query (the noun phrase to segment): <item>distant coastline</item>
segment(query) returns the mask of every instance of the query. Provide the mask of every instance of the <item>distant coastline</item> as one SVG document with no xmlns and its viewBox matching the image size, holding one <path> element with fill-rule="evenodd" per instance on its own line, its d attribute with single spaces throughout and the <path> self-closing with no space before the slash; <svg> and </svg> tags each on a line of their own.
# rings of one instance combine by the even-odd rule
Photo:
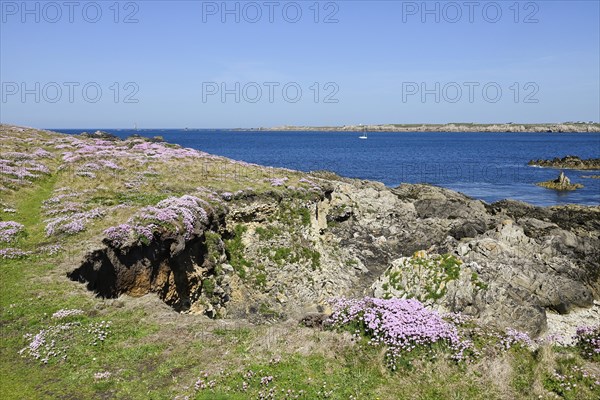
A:
<svg viewBox="0 0 600 400">
<path fill-rule="evenodd" d="M 583 133 L 587 132 L 600 133 L 600 123 L 567 122 L 562 123 L 519 124 L 517 123 L 493 124 L 458 123 L 438 124 L 397 124 L 363 125 L 323 126 L 288 126 L 268 127 L 244 129 L 236 129 L 234 130 L 255 131 L 323 131 L 356 132 L 365 131 L 374 132 L 378 131 L 383 132 L 495 132 L 499 133 L 506 132 L 560 133 Z"/>
</svg>

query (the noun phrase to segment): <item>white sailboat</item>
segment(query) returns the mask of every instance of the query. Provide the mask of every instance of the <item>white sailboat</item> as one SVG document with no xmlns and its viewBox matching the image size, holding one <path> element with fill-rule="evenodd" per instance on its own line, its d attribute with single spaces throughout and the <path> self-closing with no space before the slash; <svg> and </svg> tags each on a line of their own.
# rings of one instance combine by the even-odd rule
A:
<svg viewBox="0 0 600 400">
<path fill-rule="evenodd" d="M 359 139 L 368 139 L 367 133 L 366 131 L 366 127 L 363 127 L 363 133 L 360 137 L 359 135 Z M 362 127 L 362 124 L 361 125 Z"/>
</svg>

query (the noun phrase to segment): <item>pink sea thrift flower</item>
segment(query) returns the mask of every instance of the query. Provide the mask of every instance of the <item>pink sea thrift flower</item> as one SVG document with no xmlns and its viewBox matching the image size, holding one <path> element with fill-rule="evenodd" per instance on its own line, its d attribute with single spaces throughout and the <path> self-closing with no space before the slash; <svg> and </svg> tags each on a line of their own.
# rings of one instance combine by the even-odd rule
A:
<svg viewBox="0 0 600 400">
<path fill-rule="evenodd" d="M 18 234 L 24 231 L 24 225 L 14 221 L 0 221 L 0 242 L 11 242 L 15 240 Z"/>
</svg>

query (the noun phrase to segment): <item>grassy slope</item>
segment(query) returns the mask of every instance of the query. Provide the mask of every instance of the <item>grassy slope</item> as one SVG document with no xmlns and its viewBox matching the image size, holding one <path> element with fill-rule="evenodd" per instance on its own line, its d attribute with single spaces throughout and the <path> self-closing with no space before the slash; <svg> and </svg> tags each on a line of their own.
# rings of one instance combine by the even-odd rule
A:
<svg viewBox="0 0 600 400">
<path fill-rule="evenodd" d="M 57 170 L 58 159 L 52 159 L 52 174 L 16 191 L 2 194 L 2 201 L 16 208 L 16 214 L 0 213 L 0 219 L 24 223 L 28 235 L 15 243 L 20 248 L 34 250 L 41 244 L 59 240 L 66 250 L 54 256 L 33 256 L 16 260 L 0 260 L 0 324 L 2 336 L 0 351 L 0 389 L 3 399 L 38 398 L 86 398 L 169 399 L 186 396 L 199 399 L 239 399 L 256 398 L 274 388 L 282 399 L 281 390 L 289 391 L 290 398 L 375 399 L 497 399 L 546 397 L 554 384 L 549 374 L 554 367 L 569 371 L 572 365 L 586 363 L 571 350 L 556 351 L 546 348 L 534 353 L 522 350 L 490 355 L 471 365 L 458 365 L 442 360 L 419 361 L 394 373 L 385 368 L 381 350 L 364 344 L 355 344 L 347 334 L 301 328 L 294 321 L 270 325 L 253 325 L 240 321 L 212 321 L 200 316 L 176 314 L 152 295 L 137 299 L 104 300 L 95 298 L 81 285 L 67 280 L 65 274 L 73 265 L 88 242 L 96 243 L 102 229 L 126 218 L 133 211 L 125 210 L 93 223 L 86 231 L 76 235 L 49 239 L 44 234 L 43 201 L 51 197 L 55 189 L 66 186 L 79 189 L 94 188 L 99 189 L 81 200 L 98 203 L 127 201 L 136 206 L 154 203 L 169 194 L 184 193 L 200 185 L 213 189 L 234 191 L 251 185 L 257 190 L 274 190 L 262 180 L 275 172 L 256 168 L 249 179 L 214 177 L 202 172 L 206 166 L 180 161 L 170 164 L 155 164 L 157 175 L 150 177 L 136 193 L 122 189 L 121 183 L 137 173 L 135 164 L 123 173 L 103 175 L 92 181 Z M 83 324 L 58 340 L 60 344 L 68 347 L 66 360 L 52 359 L 46 364 L 17 354 L 29 342 L 22 336 L 58 324 L 50 317 L 57 309 L 83 309 L 85 314 L 64 320 Z M 94 336 L 87 332 L 89 325 L 111 320 L 110 332 L 104 343 L 92 344 Z M 583 399 L 599 394 L 581 386 L 564 394 L 565 398 Z M 194 385 L 205 371 L 208 375 L 202 382 L 215 387 L 195 391 Z M 276 171 L 296 182 L 302 175 L 285 171 Z M 95 379 L 94 374 L 107 371 L 113 375 L 107 379 Z M 211 165 L 222 169 L 226 161 L 214 160 Z M 260 384 L 261 377 L 273 376 L 272 383 Z M 587 363 L 587 367 L 598 371 L 598 365 Z M 174 166 L 179 169 L 176 177 L 172 173 Z M 243 381 L 249 385 L 246 391 L 242 389 Z"/>
</svg>

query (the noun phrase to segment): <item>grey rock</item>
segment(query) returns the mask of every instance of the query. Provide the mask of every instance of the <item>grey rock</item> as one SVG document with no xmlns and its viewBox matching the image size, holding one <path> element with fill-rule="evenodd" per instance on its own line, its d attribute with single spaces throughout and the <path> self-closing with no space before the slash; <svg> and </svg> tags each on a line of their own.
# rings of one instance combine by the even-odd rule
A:
<svg viewBox="0 0 600 400">
<path fill-rule="evenodd" d="M 568 314 L 578 309 L 591 307 L 594 300 L 600 299 L 600 207 L 566 206 L 542 208 L 520 202 L 506 201 L 488 204 L 453 191 L 428 185 L 404 185 L 390 189 L 378 183 L 346 179 L 323 173 L 308 176 L 322 188 L 322 193 L 311 199 L 284 196 L 276 192 L 234 199 L 217 219 L 202 228 L 229 235 L 239 223 L 247 228 L 242 236 L 243 254 L 247 264 L 245 277 L 238 276 L 231 264 L 223 263 L 224 251 L 218 258 L 223 275 L 217 275 L 215 266 L 204 260 L 206 250 L 200 230 L 191 243 L 178 237 L 160 238 L 146 249 L 129 244 L 122 248 L 111 248 L 110 243 L 83 262 L 71 278 L 88 282 L 88 286 L 106 297 L 116 297 L 119 293 L 142 294 L 155 291 L 163 300 L 177 309 L 204 312 L 213 316 L 246 317 L 251 319 L 302 318 L 308 311 L 326 314 L 331 297 L 355 297 L 382 293 L 375 289 L 387 270 L 418 251 L 426 250 L 431 254 L 452 254 L 463 261 L 458 277 L 446 282 L 440 297 L 427 303 L 432 308 L 470 314 L 483 322 L 502 327 L 510 326 L 537 335 L 546 330 L 546 312 Z M 213 279 L 218 288 L 212 299 L 206 299 L 198 288 L 205 278 Z M 256 231 L 258 227 L 278 233 L 262 239 Z M 307 210 L 309 218 L 291 217 L 307 211 L 283 214 L 281 210 Z"/>
</svg>

